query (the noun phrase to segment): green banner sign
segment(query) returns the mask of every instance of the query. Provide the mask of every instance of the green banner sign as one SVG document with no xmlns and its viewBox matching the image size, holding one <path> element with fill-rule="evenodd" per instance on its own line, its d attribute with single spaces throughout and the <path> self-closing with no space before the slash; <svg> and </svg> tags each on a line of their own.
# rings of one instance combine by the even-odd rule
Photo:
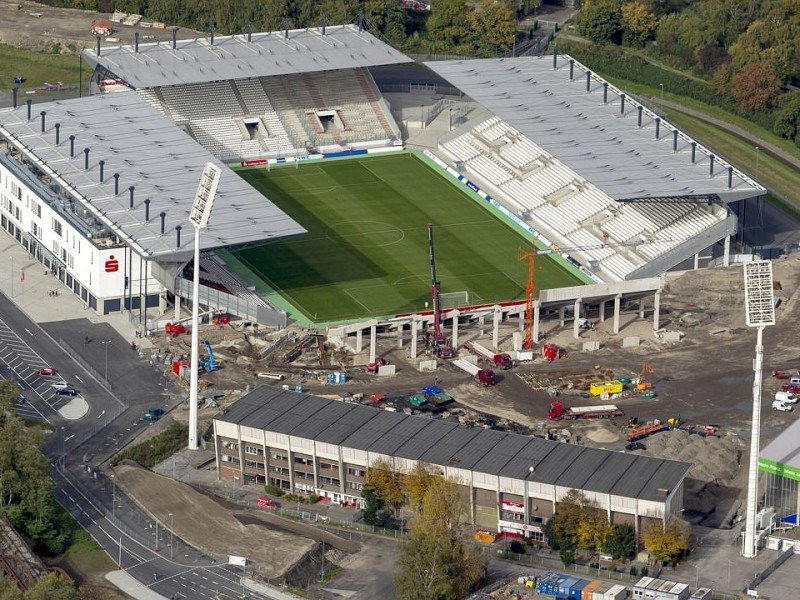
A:
<svg viewBox="0 0 800 600">
<path fill-rule="evenodd" d="M 760 456 L 758 464 L 760 470 L 794 480 L 800 481 L 800 468 L 772 461 Z"/>
</svg>

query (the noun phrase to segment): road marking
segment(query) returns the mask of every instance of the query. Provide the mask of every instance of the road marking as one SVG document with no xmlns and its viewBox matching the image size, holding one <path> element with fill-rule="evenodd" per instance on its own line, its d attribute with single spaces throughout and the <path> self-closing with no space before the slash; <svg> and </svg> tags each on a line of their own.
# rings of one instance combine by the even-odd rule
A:
<svg viewBox="0 0 800 600">
<path fill-rule="evenodd" d="M 32 337 L 34 337 L 34 335 L 31 331 L 26 328 L 25 327 L 25 331 Z"/>
<path fill-rule="evenodd" d="M 79 382 L 83 384 L 84 383 L 82 379 L 77 375 L 75 377 Z"/>
<path fill-rule="evenodd" d="M 104 415 L 105 411 L 104 409 L 99 415 L 97 418 L 99 419 L 100 418 Z"/>
</svg>

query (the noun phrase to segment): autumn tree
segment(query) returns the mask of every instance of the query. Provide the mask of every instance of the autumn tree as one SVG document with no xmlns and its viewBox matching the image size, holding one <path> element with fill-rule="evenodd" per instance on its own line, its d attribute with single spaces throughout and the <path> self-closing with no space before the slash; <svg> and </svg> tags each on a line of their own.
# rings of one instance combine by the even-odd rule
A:
<svg viewBox="0 0 800 600">
<path fill-rule="evenodd" d="M 658 24 L 656 17 L 641 2 L 633 1 L 622 4 L 620 15 L 620 22 L 623 32 L 623 41 L 634 46 L 643 46 L 652 36 Z"/>
<path fill-rule="evenodd" d="M 486 55 L 493 55 L 506 52 L 512 47 L 516 33 L 516 20 L 514 14 L 508 5 L 492 0 L 482 0 L 480 6 L 470 16 L 471 27 L 475 34 L 475 45 L 479 54 Z"/>
<path fill-rule="evenodd" d="M 688 547 L 690 532 L 688 524 L 672 516 L 664 526 L 662 522 L 654 520 L 648 523 L 643 529 L 642 536 L 645 549 L 651 553 L 655 558 L 663 562 L 671 562 L 676 560 Z"/>
<path fill-rule="evenodd" d="M 421 506 L 426 494 L 436 477 L 440 477 L 432 469 L 432 467 L 418 460 L 411 472 L 405 474 L 404 481 L 405 493 L 413 510 L 418 510 Z"/>
<path fill-rule="evenodd" d="M 466 0 L 439 0 L 433 4 L 431 12 L 426 21 L 426 40 L 435 51 L 456 50 L 468 43 L 472 36 L 470 17 L 473 11 L 468 5 Z"/>
<path fill-rule="evenodd" d="M 759 61 L 747 65 L 732 78 L 732 94 L 742 110 L 761 111 L 766 109 L 774 103 L 781 91 L 781 82 L 776 74 L 773 65 L 768 61 Z"/>
<path fill-rule="evenodd" d="M 486 563 L 482 557 L 465 544 L 462 520 L 467 511 L 467 505 L 456 481 L 438 476 L 433 478 L 426 490 L 419 509 L 410 524 L 408 537 L 401 545 L 398 563 L 401 572 L 395 581 L 396 593 L 399 600 L 459 600 L 466 596 L 470 586 L 485 570 Z"/>
<path fill-rule="evenodd" d="M 394 469 L 390 462 L 385 459 L 378 459 L 368 466 L 365 487 L 370 487 L 381 501 L 387 506 L 392 508 L 396 513 L 405 501 L 405 490 L 403 482 L 403 475 Z"/>
<path fill-rule="evenodd" d="M 597 43 L 620 42 L 622 33 L 621 14 L 622 0 L 586 0 L 583 5 L 579 18 L 579 31 L 592 41 Z"/>
<path fill-rule="evenodd" d="M 32 587 L 25 592 L 24 597 L 25 600 L 78 600 L 78 594 L 74 584 L 70 578 L 59 572 L 50 572 L 41 579 Z"/>
</svg>

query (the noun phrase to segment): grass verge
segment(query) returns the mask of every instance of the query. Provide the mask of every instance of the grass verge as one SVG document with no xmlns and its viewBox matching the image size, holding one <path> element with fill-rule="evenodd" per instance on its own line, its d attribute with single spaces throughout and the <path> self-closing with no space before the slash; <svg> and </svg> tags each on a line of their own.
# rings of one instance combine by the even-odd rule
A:
<svg viewBox="0 0 800 600">
<path fill-rule="evenodd" d="M 182 423 L 174 422 L 161 433 L 139 444 L 127 448 L 112 458 L 111 464 L 115 466 L 123 460 L 132 460 L 146 468 L 150 468 L 174 454 L 185 446 L 188 433 L 188 426 Z"/>
</svg>

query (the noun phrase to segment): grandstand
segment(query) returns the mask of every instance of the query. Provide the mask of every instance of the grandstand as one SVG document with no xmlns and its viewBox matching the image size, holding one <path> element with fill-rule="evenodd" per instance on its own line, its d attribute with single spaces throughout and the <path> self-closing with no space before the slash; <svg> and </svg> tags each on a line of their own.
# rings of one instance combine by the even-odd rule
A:
<svg viewBox="0 0 800 600">
<path fill-rule="evenodd" d="M 763 188 L 673 127 L 654 112 L 637 103 L 569 57 L 428 62 L 431 69 L 487 108 L 493 115 L 476 122 L 470 122 L 440 140 L 439 151 L 498 200 L 526 220 L 550 242 L 564 249 L 606 282 L 657 275 L 728 236 L 736 231 L 736 217 L 727 205 L 765 194 Z"/>
</svg>

